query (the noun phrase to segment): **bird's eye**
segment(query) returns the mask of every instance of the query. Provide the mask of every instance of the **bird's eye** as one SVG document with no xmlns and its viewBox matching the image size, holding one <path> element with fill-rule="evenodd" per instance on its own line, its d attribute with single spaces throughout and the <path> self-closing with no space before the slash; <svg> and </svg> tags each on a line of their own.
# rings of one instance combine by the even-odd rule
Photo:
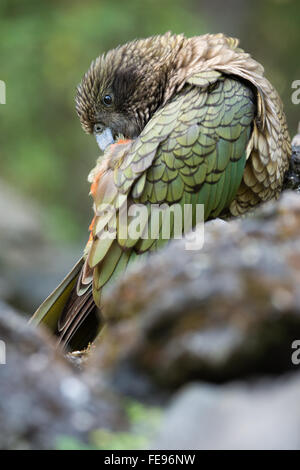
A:
<svg viewBox="0 0 300 470">
<path fill-rule="evenodd" d="M 113 100 L 112 101 L 112 96 L 108 94 L 104 96 L 102 102 L 103 100 L 104 105 L 109 106 L 111 105 Z"/>
<path fill-rule="evenodd" d="M 98 134 L 99 132 L 99 134 L 102 133 L 102 132 L 104 128 L 104 126 L 99 123 L 96 123 L 94 126 L 94 133 Z"/>
</svg>

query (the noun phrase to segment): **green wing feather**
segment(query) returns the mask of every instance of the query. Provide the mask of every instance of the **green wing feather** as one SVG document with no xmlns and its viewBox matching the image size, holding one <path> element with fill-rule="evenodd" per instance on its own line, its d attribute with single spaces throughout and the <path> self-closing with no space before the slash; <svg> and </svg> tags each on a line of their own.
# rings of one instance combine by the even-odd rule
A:
<svg viewBox="0 0 300 470">
<path fill-rule="evenodd" d="M 237 79 L 227 77 L 215 72 L 207 75 L 192 77 L 184 89 L 152 118 L 121 163 L 114 171 L 114 180 L 120 194 L 127 194 L 127 203 L 142 203 L 149 207 L 154 204 L 166 203 L 170 206 L 187 201 L 205 205 L 205 220 L 220 215 L 230 204 L 234 198 L 242 179 L 246 158 L 246 148 L 251 133 L 255 110 L 252 91 Z M 120 258 L 115 262 L 116 245 L 121 245 L 126 252 L 126 265 L 139 258 L 142 253 L 155 250 L 169 240 L 157 239 L 127 239 L 126 241 L 114 240 L 103 258 L 103 269 L 109 264 L 109 271 L 114 274 L 114 279 L 124 271 L 124 261 Z M 101 289 L 111 280 L 108 276 L 101 276 L 101 287 L 97 279 L 102 269 L 101 263 L 94 275 L 94 291 Z M 196 199 L 186 199 L 188 194 L 196 194 Z M 148 227 L 152 223 L 150 210 L 149 211 Z M 89 262 L 93 267 L 94 257 Z M 99 246 L 99 252 L 104 251 Z"/>
</svg>

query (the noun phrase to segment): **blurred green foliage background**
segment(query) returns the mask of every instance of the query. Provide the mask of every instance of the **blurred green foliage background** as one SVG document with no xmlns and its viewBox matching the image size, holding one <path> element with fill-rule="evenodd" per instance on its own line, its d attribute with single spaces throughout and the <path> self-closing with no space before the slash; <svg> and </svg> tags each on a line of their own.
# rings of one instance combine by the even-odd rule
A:
<svg viewBox="0 0 300 470">
<path fill-rule="evenodd" d="M 277 88 L 283 98 L 292 136 L 295 132 L 300 114 L 300 107 L 291 103 L 291 83 L 300 77 L 299 48 L 300 0 L 127 0 L 0 0 L 0 79 L 5 81 L 7 89 L 7 105 L 0 105 L 1 132 L 0 137 L 0 165 L 1 179 L 6 181 L 17 191 L 27 195 L 39 203 L 45 214 L 45 230 L 54 240 L 78 242 L 86 237 L 88 222 L 91 217 L 91 202 L 88 197 L 89 187 L 85 179 L 99 152 L 93 138 L 83 133 L 74 109 L 75 88 L 92 60 L 102 52 L 137 37 L 143 37 L 171 30 L 177 33 L 184 32 L 187 36 L 220 31 L 240 38 L 242 46 L 265 66 L 267 76 Z"/>
</svg>

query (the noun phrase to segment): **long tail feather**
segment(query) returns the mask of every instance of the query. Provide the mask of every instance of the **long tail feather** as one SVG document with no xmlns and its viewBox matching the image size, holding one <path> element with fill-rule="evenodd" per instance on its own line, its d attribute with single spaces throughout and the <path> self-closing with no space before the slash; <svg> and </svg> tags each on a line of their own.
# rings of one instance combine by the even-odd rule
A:
<svg viewBox="0 0 300 470">
<path fill-rule="evenodd" d="M 34 325 L 43 324 L 55 334 L 59 337 L 57 344 L 64 348 L 73 350 L 86 348 L 90 342 L 94 340 L 100 330 L 101 324 L 100 313 L 94 302 L 91 287 L 81 295 L 77 295 L 77 282 L 83 266 L 84 261 L 82 257 L 60 284 L 46 299 L 37 310 L 30 320 Z"/>
<path fill-rule="evenodd" d="M 82 296 L 77 296 L 76 287 L 75 285 L 59 319 L 56 333 L 59 338 L 57 344 L 62 345 L 64 349 L 79 350 L 85 349 L 95 338 L 99 332 L 102 324 L 99 310 L 95 304 L 92 292 L 92 286 Z"/>
</svg>

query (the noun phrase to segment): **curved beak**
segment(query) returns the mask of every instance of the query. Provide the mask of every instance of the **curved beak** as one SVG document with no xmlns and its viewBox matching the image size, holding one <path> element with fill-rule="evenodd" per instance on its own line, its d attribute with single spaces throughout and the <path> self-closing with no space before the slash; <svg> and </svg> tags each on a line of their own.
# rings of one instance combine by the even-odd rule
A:
<svg viewBox="0 0 300 470">
<path fill-rule="evenodd" d="M 98 145 L 100 149 L 104 152 L 106 148 L 110 145 L 114 143 L 113 135 L 112 134 L 111 129 L 107 127 L 108 128 L 105 128 L 103 132 L 99 134 L 95 134 L 95 137 Z"/>
</svg>

